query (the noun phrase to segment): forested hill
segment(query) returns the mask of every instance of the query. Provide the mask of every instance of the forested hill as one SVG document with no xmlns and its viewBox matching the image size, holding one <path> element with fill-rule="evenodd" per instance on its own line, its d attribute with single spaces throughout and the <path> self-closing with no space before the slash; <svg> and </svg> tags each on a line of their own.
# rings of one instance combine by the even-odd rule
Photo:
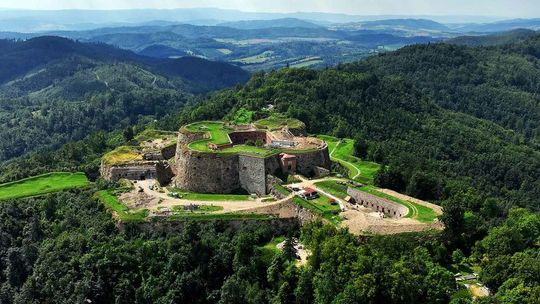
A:
<svg viewBox="0 0 540 304">
<path fill-rule="evenodd" d="M 492 47 L 470 47 L 445 44 L 417 45 L 404 48 L 394 52 L 373 57 L 368 60 L 345 66 L 344 70 L 352 72 L 369 72 L 381 75 L 395 75 L 407 79 L 439 105 L 447 109 L 468 114 L 491 121 L 505 128 L 516 131 L 520 136 L 519 140 L 530 143 L 538 147 L 540 142 L 540 35 L 536 35 L 521 42 Z"/>
<path fill-rule="evenodd" d="M 526 29 L 517 29 L 508 31 L 487 35 L 465 36 L 461 36 L 447 40 L 446 39 L 445 43 L 461 45 L 472 46 L 493 46 L 507 44 L 512 43 L 521 42 L 534 36 L 539 35 L 537 31 Z"/>
<path fill-rule="evenodd" d="M 85 44 L 58 37 L 40 37 L 24 41 L 0 41 L 0 162 L 7 160 L 44 147 L 55 147 L 72 140 L 78 140 L 97 130 L 111 130 L 138 123 L 142 119 L 153 119 L 178 110 L 193 94 L 226 87 L 247 81 L 249 74 L 239 68 L 225 63 L 213 62 L 198 58 L 164 59 L 149 58 L 102 44 Z"/>
<path fill-rule="evenodd" d="M 177 59 L 160 59 L 141 56 L 131 52 L 100 43 L 80 43 L 69 39 L 51 36 L 44 36 L 21 41 L 0 40 L 0 83 L 15 79 L 54 61 L 61 60 L 71 57 L 79 57 L 109 63 L 121 61 L 139 65 L 152 71 L 174 77 L 180 77 L 185 80 L 193 82 L 193 89 L 213 90 L 245 82 L 249 78 L 248 73 L 235 66 L 217 62 L 213 62 L 198 58 L 188 57 Z"/>
</svg>

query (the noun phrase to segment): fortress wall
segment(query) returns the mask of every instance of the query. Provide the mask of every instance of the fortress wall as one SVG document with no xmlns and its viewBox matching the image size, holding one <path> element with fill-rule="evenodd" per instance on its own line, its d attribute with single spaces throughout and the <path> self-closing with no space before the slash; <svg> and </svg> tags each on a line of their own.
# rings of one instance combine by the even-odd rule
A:
<svg viewBox="0 0 540 304">
<path fill-rule="evenodd" d="M 260 195 L 266 195 L 266 184 L 265 163 L 265 159 L 261 158 L 240 155 L 238 163 L 239 177 L 241 187 L 250 193 L 254 193 Z"/>
<path fill-rule="evenodd" d="M 177 149 L 177 145 L 175 144 L 173 145 L 167 146 L 161 149 L 161 154 L 164 160 L 168 160 L 174 157 Z"/>
<path fill-rule="evenodd" d="M 381 198 L 354 188 L 348 187 L 347 194 L 349 195 L 359 204 L 372 209 L 375 211 L 380 211 L 391 217 L 395 217 L 400 218 L 406 216 L 408 213 L 408 208 L 404 206 L 386 199 Z"/>
<path fill-rule="evenodd" d="M 265 158 L 265 175 L 275 175 L 277 170 L 278 170 L 282 167 L 280 167 L 279 155 L 275 155 L 267 158 Z"/>
<path fill-rule="evenodd" d="M 205 137 L 205 133 L 193 133 L 183 129 L 181 129 L 178 136 L 178 141 L 176 147 L 176 151 L 180 150 L 185 146 L 192 142 L 197 140 L 204 139 Z"/>
<path fill-rule="evenodd" d="M 239 177 L 238 166 L 239 160 L 238 156 L 219 156 L 215 154 L 207 154 L 188 151 L 182 151 L 176 155 L 175 164 L 177 167 L 177 174 L 174 180 L 174 184 L 183 190 L 187 191 L 203 193 L 230 193 L 241 188 Z"/>
<path fill-rule="evenodd" d="M 331 163 L 327 147 L 325 146 L 323 149 L 312 152 L 306 153 L 292 153 L 288 152 L 288 154 L 294 154 L 297 158 L 297 172 L 303 175 L 308 176 L 312 176 L 316 174 L 320 171 L 317 167 L 321 167 L 327 169 L 331 169 Z"/>
<path fill-rule="evenodd" d="M 113 165 L 111 166 L 102 164 L 100 168 L 100 172 L 102 177 L 106 180 L 113 181 L 117 181 L 123 178 L 131 180 L 138 180 L 156 178 L 156 168 L 155 163 L 150 162 L 148 163 L 126 164 L 120 165 Z"/>
</svg>

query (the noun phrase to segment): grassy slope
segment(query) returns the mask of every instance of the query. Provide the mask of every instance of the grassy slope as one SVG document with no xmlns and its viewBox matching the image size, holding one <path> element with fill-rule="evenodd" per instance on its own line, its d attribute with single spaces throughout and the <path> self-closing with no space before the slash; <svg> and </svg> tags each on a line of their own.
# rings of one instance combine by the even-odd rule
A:
<svg viewBox="0 0 540 304">
<path fill-rule="evenodd" d="M 380 164 L 361 160 L 360 158 L 353 156 L 354 150 L 354 141 L 351 139 L 344 139 L 340 140 L 334 137 L 322 135 L 318 137 L 327 142 L 332 161 L 338 162 L 349 170 L 349 177 L 357 181 L 368 184 L 373 184 L 373 180 L 376 173 L 380 168 Z"/>
<path fill-rule="evenodd" d="M 137 161 L 142 160 L 142 154 L 137 152 L 135 147 L 125 146 L 121 146 L 110 152 L 104 155 L 102 159 L 105 164 L 111 165 L 123 163 L 133 161 Z"/>
<path fill-rule="evenodd" d="M 322 181 L 320 182 L 314 183 L 317 187 L 339 198 L 344 199 L 347 195 L 347 185 L 338 184 L 337 182 L 333 181 Z"/>
<path fill-rule="evenodd" d="M 13 182 L 0 185 L 0 200 L 11 199 L 25 197 L 35 196 L 68 189 L 83 187 L 89 185 L 89 182 L 84 173 L 55 172 L 28 178 Z"/>
<path fill-rule="evenodd" d="M 142 210 L 137 212 L 131 213 L 129 208 L 121 203 L 119 199 L 113 194 L 110 191 L 104 190 L 96 193 L 96 195 L 101 202 L 109 209 L 115 212 L 121 220 L 126 221 L 143 221 L 147 216 L 149 210 Z"/>
</svg>

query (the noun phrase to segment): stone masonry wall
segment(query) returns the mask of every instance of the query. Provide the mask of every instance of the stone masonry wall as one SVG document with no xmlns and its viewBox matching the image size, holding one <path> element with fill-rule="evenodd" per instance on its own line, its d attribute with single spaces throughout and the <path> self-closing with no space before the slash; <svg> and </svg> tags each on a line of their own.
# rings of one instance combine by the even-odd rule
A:
<svg viewBox="0 0 540 304">
<path fill-rule="evenodd" d="M 233 156 L 220 156 L 215 154 L 203 153 L 198 153 L 190 151 L 182 151 L 176 155 L 175 162 L 177 174 L 174 180 L 174 184 L 183 190 L 202 193 L 229 193 L 233 192 L 241 187 L 238 170 L 238 166 L 239 160 L 237 155 Z"/>
<path fill-rule="evenodd" d="M 250 193 L 254 193 L 260 195 L 266 195 L 266 187 L 265 160 L 262 158 L 246 156 L 240 155 L 238 164 L 239 176 L 240 183 L 241 187 Z"/>
<path fill-rule="evenodd" d="M 297 172 L 308 177 L 316 175 L 320 171 L 317 167 L 321 167 L 329 170 L 331 167 L 331 163 L 329 155 L 327 145 L 323 149 L 312 152 L 306 153 L 294 153 L 286 152 L 289 154 L 294 154 L 297 158 Z"/>
<path fill-rule="evenodd" d="M 348 187 L 347 194 L 351 196 L 356 202 L 356 203 L 372 209 L 376 211 L 384 212 L 387 216 L 400 218 L 406 216 L 408 213 L 408 208 L 404 206 L 386 199 L 381 198 L 354 188 Z"/>
<path fill-rule="evenodd" d="M 105 179 L 111 181 L 116 181 L 120 179 L 125 178 L 130 180 L 134 180 L 149 179 L 156 178 L 156 168 L 154 162 L 142 162 L 140 163 L 127 164 L 119 165 L 113 165 L 111 166 L 102 164 L 100 170 L 101 176 Z"/>
</svg>

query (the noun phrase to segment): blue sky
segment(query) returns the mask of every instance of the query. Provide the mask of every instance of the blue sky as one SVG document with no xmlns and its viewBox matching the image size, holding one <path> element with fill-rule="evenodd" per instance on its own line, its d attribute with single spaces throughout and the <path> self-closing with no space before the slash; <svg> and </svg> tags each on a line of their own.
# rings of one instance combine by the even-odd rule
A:
<svg viewBox="0 0 540 304">
<path fill-rule="evenodd" d="M 344 13 L 366 15 L 468 15 L 514 17 L 540 17 L 540 0 L 408 0 L 0 0 L 0 8 L 46 9 L 119 9 L 142 8 L 155 8 L 166 9 L 173 8 L 214 7 L 249 11 L 272 12 L 295 12 L 299 11 Z"/>
</svg>

